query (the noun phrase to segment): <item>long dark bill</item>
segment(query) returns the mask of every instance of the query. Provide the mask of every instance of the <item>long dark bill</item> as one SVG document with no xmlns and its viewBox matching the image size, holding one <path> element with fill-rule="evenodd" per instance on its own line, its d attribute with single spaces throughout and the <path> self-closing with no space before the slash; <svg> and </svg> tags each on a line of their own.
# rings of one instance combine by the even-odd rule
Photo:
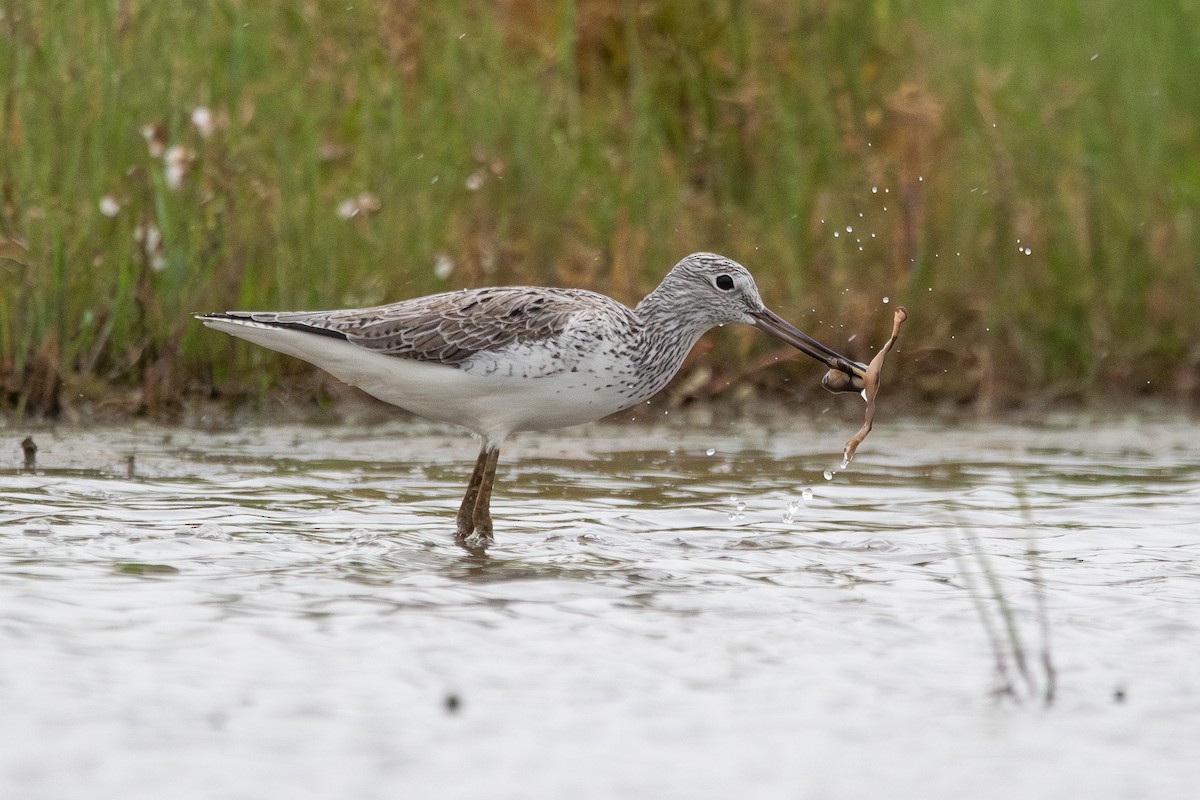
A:
<svg viewBox="0 0 1200 800">
<path fill-rule="evenodd" d="M 752 312 L 757 327 L 794 347 L 812 358 L 845 375 L 845 381 L 832 382 L 827 379 L 822 382 L 826 388 L 835 392 L 860 392 L 864 389 L 863 378 L 866 373 L 867 365 L 852 360 L 840 354 L 804 333 L 770 310 L 763 307 L 762 311 Z"/>
</svg>

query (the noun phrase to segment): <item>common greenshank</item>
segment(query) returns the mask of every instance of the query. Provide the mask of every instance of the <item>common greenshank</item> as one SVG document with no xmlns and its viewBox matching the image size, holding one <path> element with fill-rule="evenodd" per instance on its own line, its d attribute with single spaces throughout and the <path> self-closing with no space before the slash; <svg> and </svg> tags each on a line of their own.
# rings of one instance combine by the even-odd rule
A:
<svg viewBox="0 0 1200 800">
<path fill-rule="evenodd" d="M 514 432 L 557 428 L 594 421 L 646 401 L 666 386 L 698 339 L 711 328 L 732 322 L 758 327 L 831 368 L 822 383 L 832 391 L 863 392 L 868 366 L 843 356 L 806 335 L 765 306 L 749 270 L 729 258 L 709 253 L 695 253 L 676 263 L 658 287 L 632 309 L 605 295 L 585 290 L 535 287 L 502 287 L 448 292 L 365 309 L 287 312 L 236 311 L 197 315 L 204 325 L 309 362 L 377 398 L 428 419 L 458 424 L 480 435 L 482 445 L 457 516 L 457 540 L 471 551 L 482 551 L 493 538 L 490 503 L 500 446 Z"/>
</svg>

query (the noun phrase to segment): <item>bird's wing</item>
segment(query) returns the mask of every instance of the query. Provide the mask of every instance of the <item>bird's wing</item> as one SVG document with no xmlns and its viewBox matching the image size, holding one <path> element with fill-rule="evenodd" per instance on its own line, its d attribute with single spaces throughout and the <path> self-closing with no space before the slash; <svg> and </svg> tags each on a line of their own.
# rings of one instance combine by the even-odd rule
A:
<svg viewBox="0 0 1200 800">
<path fill-rule="evenodd" d="M 601 312 L 632 316 L 632 312 L 609 298 L 584 290 L 516 287 L 502 287 L 439 294 L 366 309 L 301 312 L 228 312 L 228 317 L 344 338 L 357 346 L 385 354 L 456 366 L 480 352 L 501 350 L 513 344 L 547 339 L 562 333 L 576 314 Z"/>
</svg>

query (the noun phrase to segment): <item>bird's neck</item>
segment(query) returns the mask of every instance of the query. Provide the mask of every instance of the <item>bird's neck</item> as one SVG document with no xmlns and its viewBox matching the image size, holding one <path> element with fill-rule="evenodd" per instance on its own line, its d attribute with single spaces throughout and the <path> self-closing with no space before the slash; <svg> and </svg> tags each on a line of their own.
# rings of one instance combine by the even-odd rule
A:
<svg viewBox="0 0 1200 800">
<path fill-rule="evenodd" d="M 694 309 L 680 305 L 677 299 L 673 301 L 667 292 L 663 292 L 661 287 L 648 295 L 635 307 L 634 312 L 640 323 L 637 351 L 637 359 L 644 367 L 646 374 L 655 376 L 654 386 L 646 386 L 648 394 L 656 393 L 674 376 L 697 341 L 713 325 Z"/>
<path fill-rule="evenodd" d="M 699 306 L 680 301 L 681 293 L 670 285 L 670 277 L 638 303 L 634 310 L 647 332 L 653 335 L 680 339 L 686 342 L 686 348 L 689 349 L 701 335 L 714 326 L 710 316 Z"/>
</svg>

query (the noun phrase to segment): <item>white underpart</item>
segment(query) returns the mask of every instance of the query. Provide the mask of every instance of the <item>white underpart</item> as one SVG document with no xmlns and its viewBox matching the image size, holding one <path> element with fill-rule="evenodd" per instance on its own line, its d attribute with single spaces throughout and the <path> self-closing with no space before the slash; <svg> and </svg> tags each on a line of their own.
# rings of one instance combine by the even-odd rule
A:
<svg viewBox="0 0 1200 800">
<path fill-rule="evenodd" d="M 634 375 L 635 367 L 627 358 L 598 349 L 594 344 L 587 350 L 548 348 L 541 343 L 518 344 L 508 349 L 482 353 L 455 367 L 382 354 L 333 337 L 242 320 L 201 318 L 207 327 L 219 330 L 273 350 L 302 359 L 381 400 L 432 420 L 449 422 L 472 430 L 497 445 L 515 431 L 559 428 L 593 421 L 648 399 L 645 391 L 631 394 L 624 381 Z"/>
</svg>

